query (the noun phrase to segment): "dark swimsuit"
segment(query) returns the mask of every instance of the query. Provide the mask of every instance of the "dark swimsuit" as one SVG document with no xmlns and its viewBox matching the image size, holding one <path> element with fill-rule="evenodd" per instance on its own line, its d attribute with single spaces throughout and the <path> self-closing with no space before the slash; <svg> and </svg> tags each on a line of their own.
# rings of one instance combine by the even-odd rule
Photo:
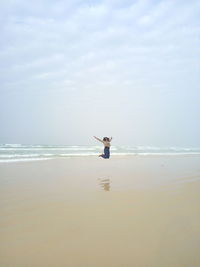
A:
<svg viewBox="0 0 200 267">
<path fill-rule="evenodd" d="M 104 147 L 104 154 L 101 155 L 101 157 L 105 158 L 105 159 L 110 157 L 110 147 Z"/>
</svg>

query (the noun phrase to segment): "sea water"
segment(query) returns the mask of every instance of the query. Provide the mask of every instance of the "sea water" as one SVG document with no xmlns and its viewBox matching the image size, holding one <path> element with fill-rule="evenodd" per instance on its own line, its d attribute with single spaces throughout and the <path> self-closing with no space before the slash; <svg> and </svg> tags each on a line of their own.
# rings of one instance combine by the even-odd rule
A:
<svg viewBox="0 0 200 267">
<path fill-rule="evenodd" d="M 43 145 L 11 144 L 0 144 L 0 162 L 7 162 L 39 160 L 46 160 L 56 158 L 76 157 L 93 156 L 97 156 L 103 152 L 103 146 L 78 146 L 56 145 Z M 111 156 L 113 155 L 117 156 L 118 155 L 124 156 L 129 155 L 173 155 L 200 155 L 200 148 L 178 147 L 162 147 L 140 146 L 111 146 Z"/>
</svg>

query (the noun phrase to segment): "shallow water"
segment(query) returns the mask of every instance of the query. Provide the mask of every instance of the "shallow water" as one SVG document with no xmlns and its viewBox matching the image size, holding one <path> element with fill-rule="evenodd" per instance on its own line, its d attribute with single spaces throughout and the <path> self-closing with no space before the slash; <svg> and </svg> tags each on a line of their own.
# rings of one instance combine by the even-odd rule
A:
<svg viewBox="0 0 200 267">
<path fill-rule="evenodd" d="M 96 146 L 70 146 L 62 145 L 64 146 L 42 145 L 34 145 L 12 144 L 0 144 L 0 162 L 10 162 L 27 161 L 44 160 L 56 158 L 77 157 L 92 156 L 96 156 L 102 153 L 103 147 L 98 145 Z M 117 146 L 111 145 L 111 155 L 119 156 L 133 155 L 141 155 L 145 156 L 150 155 L 172 155 L 170 156 L 179 155 L 200 155 L 200 148 L 190 147 L 192 148 L 174 147 L 161 147 L 139 146 L 135 147 L 121 146 Z"/>
</svg>

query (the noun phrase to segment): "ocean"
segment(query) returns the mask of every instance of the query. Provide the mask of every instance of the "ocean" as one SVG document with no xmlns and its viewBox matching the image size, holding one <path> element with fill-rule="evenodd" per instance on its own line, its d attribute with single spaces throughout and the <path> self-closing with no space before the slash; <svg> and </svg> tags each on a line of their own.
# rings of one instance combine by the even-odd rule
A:
<svg viewBox="0 0 200 267">
<path fill-rule="evenodd" d="M 0 144 L 0 162 L 10 162 L 23 161 L 42 160 L 46 160 L 56 158 L 76 157 L 91 156 L 97 156 L 103 152 L 103 146 L 83 146 L 49 145 L 42 145 L 8 144 Z M 173 155 L 200 155 L 200 148 L 174 147 L 164 147 L 138 146 L 129 147 L 127 146 L 111 146 L 111 158 L 113 154 L 115 156 L 119 155 L 123 156 L 130 155 Z"/>
</svg>

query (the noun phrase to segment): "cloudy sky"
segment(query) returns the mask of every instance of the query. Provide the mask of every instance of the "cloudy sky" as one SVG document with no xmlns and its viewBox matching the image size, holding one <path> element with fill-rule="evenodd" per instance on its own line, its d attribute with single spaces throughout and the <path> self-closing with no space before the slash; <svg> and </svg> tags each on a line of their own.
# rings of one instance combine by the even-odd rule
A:
<svg viewBox="0 0 200 267">
<path fill-rule="evenodd" d="M 115 145 L 187 146 L 200 146 L 200 0 L 162 0 L 140 0 L 136 1 L 122 0 L 85 1 L 73 0 L 62 0 L 58 1 L 44 0 L 29 1 L 25 0 L 0 0 L 0 7 L 0 143 L 91 145 L 96 144 L 92 136 L 113 136 Z"/>
</svg>

